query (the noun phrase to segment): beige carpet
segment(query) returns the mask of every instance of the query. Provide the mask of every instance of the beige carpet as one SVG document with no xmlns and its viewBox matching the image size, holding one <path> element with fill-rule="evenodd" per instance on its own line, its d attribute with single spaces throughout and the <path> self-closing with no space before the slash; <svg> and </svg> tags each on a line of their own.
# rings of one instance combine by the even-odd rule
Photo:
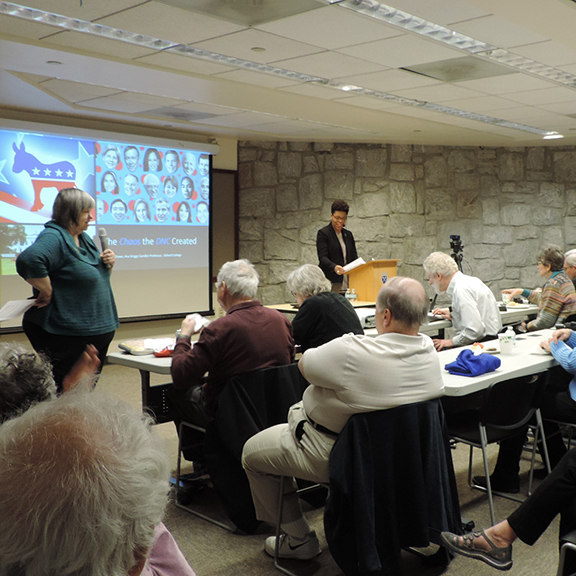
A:
<svg viewBox="0 0 576 576">
<path fill-rule="evenodd" d="M 272 534 L 272 526 L 264 526 L 257 535 L 243 536 L 233 534 L 177 508 L 171 503 L 166 514 L 166 524 L 173 533 L 183 552 L 199 576 L 265 576 L 280 573 L 273 568 L 272 560 L 263 551 L 263 543 L 266 537 Z M 557 548 L 558 520 L 556 520 L 534 547 L 530 547 L 518 542 L 514 547 L 514 566 L 511 573 L 523 576 L 552 576 L 556 574 L 558 557 Z M 477 529 L 491 525 L 487 498 L 479 492 L 470 490 L 467 485 L 468 447 L 459 446 L 453 453 L 463 516 L 476 522 Z M 119 397 L 137 407 L 141 406 L 139 373 L 135 370 L 118 366 L 106 366 L 98 384 L 98 389 Z M 324 552 L 316 559 L 308 562 L 294 561 L 287 563 L 299 576 L 338 576 L 341 572 L 330 556 L 324 537 L 322 522 L 323 510 L 313 510 L 306 514 L 319 535 Z M 497 574 L 495 570 L 480 562 L 460 557 L 455 558 L 446 571 L 424 567 L 419 558 L 406 552 L 406 574 L 429 576 L 444 574 L 451 576 L 480 576 Z M 176 434 L 173 423 L 156 426 L 159 434 L 164 438 L 172 461 L 176 466 L 177 450 Z M 517 504 L 506 499 L 495 498 L 496 518 L 503 519 L 514 510 Z M 479 450 L 475 456 L 475 473 L 482 474 L 481 456 Z M 167 381 L 157 376 L 152 375 L 152 384 Z M 200 493 L 198 497 L 200 505 L 209 495 Z M 217 514 L 217 502 L 211 501 Z M 523 462 L 523 469 L 527 469 L 529 463 Z"/>
</svg>

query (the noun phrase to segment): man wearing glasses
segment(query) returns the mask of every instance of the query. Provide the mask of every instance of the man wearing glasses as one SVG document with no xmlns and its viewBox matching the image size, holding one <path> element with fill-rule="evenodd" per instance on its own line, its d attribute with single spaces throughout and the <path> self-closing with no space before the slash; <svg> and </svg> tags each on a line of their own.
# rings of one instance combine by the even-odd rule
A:
<svg viewBox="0 0 576 576">
<path fill-rule="evenodd" d="M 320 267 L 327 278 L 332 284 L 332 292 L 346 292 L 348 285 L 348 277 L 344 271 L 344 266 L 358 258 L 353 234 L 348 230 L 344 229 L 349 211 L 349 204 L 342 200 L 335 200 L 331 207 L 331 223 L 318 231 L 316 243 Z"/>
</svg>

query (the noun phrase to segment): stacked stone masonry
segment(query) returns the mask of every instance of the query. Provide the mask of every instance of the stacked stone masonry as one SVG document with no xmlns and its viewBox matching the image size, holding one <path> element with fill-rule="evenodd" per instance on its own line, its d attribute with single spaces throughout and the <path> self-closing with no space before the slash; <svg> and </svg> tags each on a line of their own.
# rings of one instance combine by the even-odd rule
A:
<svg viewBox="0 0 576 576">
<path fill-rule="evenodd" d="M 497 297 L 503 287 L 537 287 L 543 283 L 536 270 L 536 254 L 544 243 L 554 243 L 566 250 L 576 247 L 576 149 L 563 147 L 545 148 L 500 148 L 472 147 L 460 148 L 436 146 L 243 141 L 238 146 L 240 201 L 240 257 L 249 259 L 256 265 L 261 277 L 260 297 L 265 304 L 291 301 L 284 282 L 288 273 L 303 263 L 318 263 L 315 244 L 317 230 L 329 222 L 330 206 L 334 199 L 344 199 L 351 205 L 347 226 L 354 234 L 359 255 L 365 259 L 400 258 L 399 274 L 425 280 L 421 263 L 431 251 L 439 250 L 450 253 L 450 235 L 460 234 L 464 247 L 464 272 L 480 277 L 491 287 Z"/>
</svg>

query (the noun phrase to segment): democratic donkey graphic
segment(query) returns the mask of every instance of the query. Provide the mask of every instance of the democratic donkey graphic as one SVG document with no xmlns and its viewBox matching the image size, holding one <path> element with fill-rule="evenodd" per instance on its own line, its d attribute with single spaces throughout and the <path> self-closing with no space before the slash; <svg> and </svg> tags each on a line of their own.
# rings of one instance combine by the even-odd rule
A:
<svg viewBox="0 0 576 576">
<path fill-rule="evenodd" d="M 46 188 L 56 188 L 58 191 L 62 189 L 75 186 L 76 170 L 73 164 L 68 161 L 63 161 L 50 164 L 45 164 L 36 158 L 33 154 L 26 152 L 23 141 L 18 148 L 14 142 L 12 146 L 15 153 L 12 171 L 15 173 L 26 171 L 30 177 L 34 190 L 34 202 L 30 211 L 35 212 L 40 210 L 45 206 L 41 199 L 41 193 Z"/>
</svg>

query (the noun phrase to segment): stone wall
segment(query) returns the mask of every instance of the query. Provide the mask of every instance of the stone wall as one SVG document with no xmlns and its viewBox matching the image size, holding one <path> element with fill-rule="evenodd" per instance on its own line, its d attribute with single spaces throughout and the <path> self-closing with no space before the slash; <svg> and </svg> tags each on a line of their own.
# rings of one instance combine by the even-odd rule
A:
<svg viewBox="0 0 576 576">
<path fill-rule="evenodd" d="M 359 255 L 366 260 L 373 258 L 401 258 L 400 274 L 424 280 L 422 262 L 430 252 L 437 250 L 449 252 L 450 234 L 460 234 L 464 247 L 464 272 L 481 277 L 497 295 L 502 288 L 518 286 L 529 287 L 543 284 L 536 267 L 536 254 L 544 243 L 556 243 L 566 250 L 576 246 L 576 148 L 462 148 L 435 146 L 344 144 L 289 142 L 240 142 L 238 147 L 240 199 L 240 257 L 247 258 L 256 265 L 261 276 L 261 298 L 265 304 L 292 300 L 284 285 L 287 273 L 304 263 L 317 263 L 315 242 L 317 230 L 329 222 L 330 206 L 334 199 L 344 199 L 351 205 L 347 226 L 355 236 Z"/>
</svg>

